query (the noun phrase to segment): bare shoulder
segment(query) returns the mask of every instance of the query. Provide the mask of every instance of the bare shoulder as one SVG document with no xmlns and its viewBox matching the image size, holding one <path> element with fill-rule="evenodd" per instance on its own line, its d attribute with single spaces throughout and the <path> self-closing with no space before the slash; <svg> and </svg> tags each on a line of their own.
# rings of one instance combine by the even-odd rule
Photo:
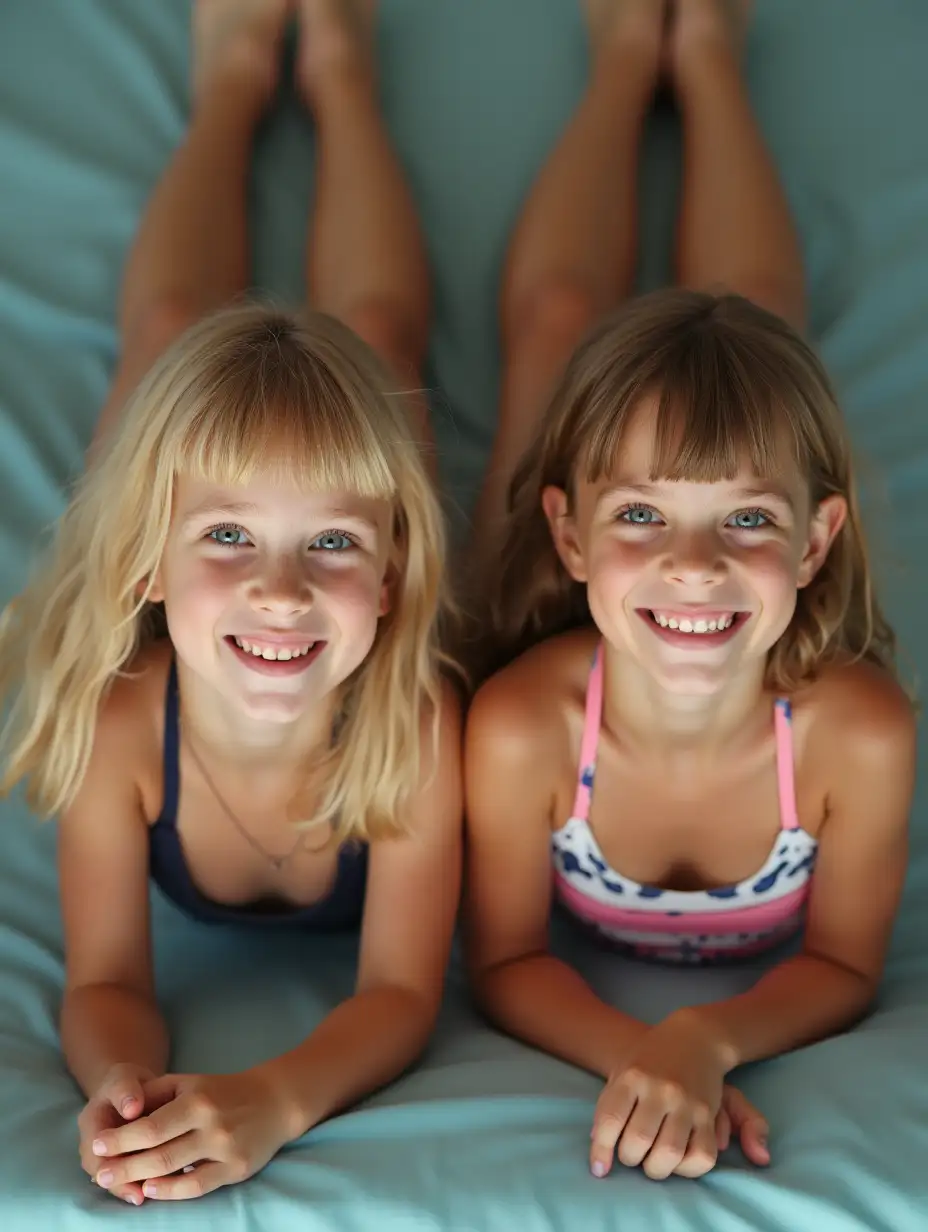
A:
<svg viewBox="0 0 928 1232">
<path fill-rule="evenodd" d="M 531 761 L 537 772 L 542 763 L 539 758 L 553 758 L 556 765 L 566 747 L 569 716 L 578 706 L 582 709 L 590 663 L 596 644 L 595 634 L 583 629 L 552 638 L 532 648 L 486 681 L 478 691 L 471 706 L 467 723 L 468 750 L 488 742 L 497 747 L 497 756 L 514 763 Z"/>
<path fill-rule="evenodd" d="M 92 778 L 98 771 L 112 776 L 115 766 L 136 781 L 146 815 L 153 818 L 160 810 L 163 743 L 164 704 L 167 675 L 173 650 L 167 642 L 157 642 L 143 648 L 112 684 L 100 706 L 89 773 Z"/>
<path fill-rule="evenodd" d="M 915 760 L 916 718 L 913 705 L 900 684 L 889 672 L 872 663 L 861 662 L 829 666 L 813 684 L 796 694 L 793 707 L 807 720 L 810 749 L 827 764 L 831 764 L 852 775 L 855 765 L 867 766 L 878 760 L 887 769 Z"/>
</svg>

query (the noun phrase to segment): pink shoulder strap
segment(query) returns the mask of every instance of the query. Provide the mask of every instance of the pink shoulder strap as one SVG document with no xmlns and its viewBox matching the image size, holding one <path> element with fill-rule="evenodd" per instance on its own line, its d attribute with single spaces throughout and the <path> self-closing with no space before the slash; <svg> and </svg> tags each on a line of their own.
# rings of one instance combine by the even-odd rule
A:
<svg viewBox="0 0 928 1232">
<path fill-rule="evenodd" d="M 584 821 L 588 820 L 591 800 L 603 703 L 604 675 L 604 658 L 600 642 L 595 652 L 588 677 L 584 726 L 581 743 L 576 790 L 572 816 Z"/>
<path fill-rule="evenodd" d="M 788 699 L 778 698 L 775 703 L 775 730 L 778 790 L 781 824 L 782 830 L 796 830 L 800 828 L 796 803 L 795 788 L 791 706 Z"/>
</svg>

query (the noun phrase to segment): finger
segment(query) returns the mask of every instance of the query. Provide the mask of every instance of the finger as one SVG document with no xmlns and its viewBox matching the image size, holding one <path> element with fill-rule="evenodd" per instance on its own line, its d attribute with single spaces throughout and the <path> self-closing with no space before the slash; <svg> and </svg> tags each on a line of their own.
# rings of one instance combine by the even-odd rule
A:
<svg viewBox="0 0 928 1232">
<path fill-rule="evenodd" d="M 164 1143 L 150 1150 L 134 1154 L 121 1156 L 101 1163 L 95 1179 L 102 1188 L 111 1189 L 130 1183 L 163 1178 L 188 1166 L 196 1164 L 205 1155 L 201 1136 L 193 1132 Z"/>
<path fill-rule="evenodd" d="M 728 1149 L 731 1139 L 731 1120 L 724 1106 L 718 1112 L 715 1123 L 717 1147 L 720 1153 Z"/>
<path fill-rule="evenodd" d="M 107 1191 L 114 1197 L 134 1206 L 140 1206 L 144 1201 L 144 1196 L 142 1192 L 142 1187 L 140 1183 L 135 1183 L 130 1185 L 114 1187 Z"/>
<path fill-rule="evenodd" d="M 629 1167 L 636 1167 L 641 1164 L 657 1139 L 668 1110 L 660 1101 L 653 1097 L 638 1102 L 632 1114 L 622 1131 L 618 1144 L 617 1154 L 620 1162 Z"/>
<path fill-rule="evenodd" d="M 683 1158 L 674 1170 L 676 1175 L 692 1179 L 704 1175 L 714 1167 L 717 1161 L 718 1151 L 714 1123 L 705 1121 L 694 1126 Z"/>
<path fill-rule="evenodd" d="M 93 1141 L 92 1150 L 96 1156 L 108 1158 L 134 1152 L 151 1150 L 196 1128 L 196 1107 L 190 1098 L 180 1096 L 150 1114 L 115 1129 L 99 1133 Z"/>
<path fill-rule="evenodd" d="M 744 1122 L 740 1129 L 739 1138 L 742 1150 L 748 1160 L 755 1165 L 763 1167 L 769 1165 L 771 1158 L 768 1144 L 769 1138 L 769 1128 L 766 1119 L 759 1114 Z"/>
<path fill-rule="evenodd" d="M 99 1093 L 102 1098 L 108 1101 L 124 1120 L 130 1120 L 140 1116 L 144 1110 L 145 1104 L 142 1082 L 137 1078 L 129 1076 L 122 1076 L 103 1088 Z"/>
<path fill-rule="evenodd" d="M 224 1185 L 232 1183 L 241 1178 L 230 1175 L 226 1165 L 215 1162 L 208 1162 L 195 1166 L 179 1175 L 161 1177 L 145 1182 L 143 1190 L 145 1197 L 162 1201 L 174 1201 L 191 1199 L 203 1196 Z"/>
<path fill-rule="evenodd" d="M 649 1151 L 643 1161 L 642 1167 L 648 1177 L 655 1180 L 665 1179 L 674 1173 L 686 1154 L 691 1136 L 692 1120 L 686 1109 L 678 1109 L 666 1116 Z"/>
<path fill-rule="evenodd" d="M 181 1090 L 181 1081 L 179 1075 L 168 1074 L 145 1083 L 143 1089 L 146 1110 L 151 1113 L 164 1106 L 180 1096 Z"/>
<path fill-rule="evenodd" d="M 617 1143 L 628 1118 L 635 1106 L 636 1097 L 635 1092 L 626 1088 L 608 1088 L 598 1103 L 591 1132 L 590 1169 L 594 1176 L 603 1177 L 610 1173 L 615 1157 Z"/>
<path fill-rule="evenodd" d="M 726 1106 L 731 1119 L 733 1132 L 737 1135 L 743 1152 L 749 1161 L 759 1166 L 766 1166 L 770 1161 L 770 1154 L 768 1146 L 769 1134 L 769 1126 L 767 1120 L 755 1106 L 736 1088 L 730 1088 L 726 1098 Z"/>
</svg>

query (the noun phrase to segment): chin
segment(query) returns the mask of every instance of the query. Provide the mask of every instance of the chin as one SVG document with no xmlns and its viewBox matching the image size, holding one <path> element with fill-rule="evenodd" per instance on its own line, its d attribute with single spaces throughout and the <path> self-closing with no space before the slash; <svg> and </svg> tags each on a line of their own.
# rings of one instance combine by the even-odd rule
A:
<svg viewBox="0 0 928 1232">
<path fill-rule="evenodd" d="M 291 724 L 300 720 L 313 705 L 318 703 L 319 699 L 302 696 L 251 696 L 238 699 L 238 704 L 244 717 L 254 722 L 283 725 Z"/>
</svg>

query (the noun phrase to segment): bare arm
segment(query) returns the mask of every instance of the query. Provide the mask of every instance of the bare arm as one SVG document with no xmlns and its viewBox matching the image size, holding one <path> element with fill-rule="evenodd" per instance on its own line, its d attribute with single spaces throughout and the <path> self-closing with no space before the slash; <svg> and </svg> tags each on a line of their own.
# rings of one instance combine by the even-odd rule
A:
<svg viewBox="0 0 928 1232">
<path fill-rule="evenodd" d="M 802 953 L 775 967 L 745 994 L 686 1012 L 713 1035 L 726 1069 L 787 1051 L 826 1037 L 852 1025 L 866 1012 L 876 993 L 902 889 L 906 867 L 908 818 L 915 774 L 915 721 L 909 704 L 895 685 L 881 681 L 879 688 L 865 690 L 865 711 L 855 724 L 852 712 L 846 733 L 835 714 L 829 744 L 820 754 L 832 763 L 829 814 L 822 831 Z"/>
<path fill-rule="evenodd" d="M 421 1053 L 431 1035 L 441 1002 L 445 974 L 460 894 L 462 797 L 460 756 L 461 732 L 458 701 L 448 688 L 443 703 L 437 766 L 427 757 L 422 787 L 410 812 L 410 837 L 372 843 L 361 943 L 360 967 L 355 995 L 337 1007 L 301 1045 L 257 1069 L 283 1096 L 287 1106 L 290 1137 L 297 1137 L 315 1124 L 397 1077 Z M 423 748 L 431 748 L 431 730 L 423 733 Z"/>
<path fill-rule="evenodd" d="M 475 997 L 486 1015 L 503 1030 L 543 1050 L 606 1078 L 646 1029 L 646 1025 L 603 1002 L 574 969 L 549 953 L 549 920 L 551 905 L 550 817 L 553 799 L 552 767 L 560 761 L 555 735 L 531 698 L 518 696 L 509 672 L 487 683 L 474 700 L 468 721 L 465 752 L 468 875 L 467 880 L 468 957 Z"/>
<path fill-rule="evenodd" d="M 148 830 L 131 768 L 137 760 L 138 725 L 117 697 L 104 704 L 98 724 L 92 760 L 77 800 L 60 819 L 58 853 L 66 958 L 66 984 L 61 1013 L 62 1048 L 68 1067 L 87 1096 L 93 1095 L 106 1075 L 118 1064 L 133 1065 L 157 1075 L 165 1072 L 169 1038 L 154 997 L 148 912 Z"/>
</svg>

